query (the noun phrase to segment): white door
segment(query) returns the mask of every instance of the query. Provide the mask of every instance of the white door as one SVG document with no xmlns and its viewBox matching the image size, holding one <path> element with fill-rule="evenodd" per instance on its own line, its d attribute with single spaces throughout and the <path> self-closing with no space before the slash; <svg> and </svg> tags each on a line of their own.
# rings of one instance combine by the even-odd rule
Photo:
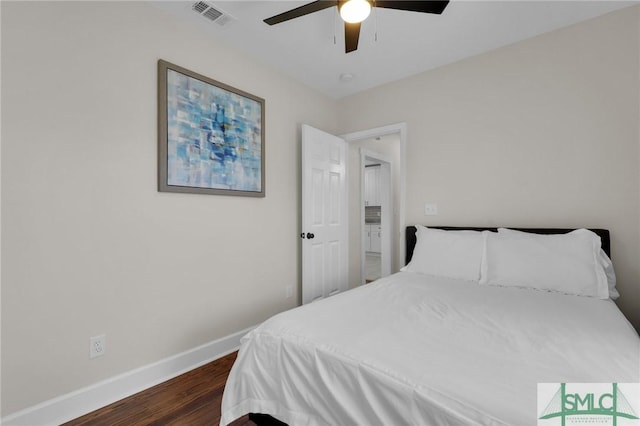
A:
<svg viewBox="0 0 640 426">
<path fill-rule="evenodd" d="M 348 289 L 348 208 L 346 163 L 347 165 L 347 144 L 343 139 L 306 125 L 302 125 L 302 132 L 302 248 L 302 304 L 336 294 Z"/>
</svg>

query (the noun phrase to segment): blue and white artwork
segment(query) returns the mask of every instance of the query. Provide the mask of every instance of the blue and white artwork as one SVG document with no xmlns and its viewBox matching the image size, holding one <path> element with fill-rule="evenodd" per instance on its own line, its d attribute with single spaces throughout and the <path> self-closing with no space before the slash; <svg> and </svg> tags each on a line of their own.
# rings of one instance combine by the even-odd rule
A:
<svg viewBox="0 0 640 426">
<path fill-rule="evenodd" d="M 167 68 L 167 185 L 196 188 L 220 189 L 236 191 L 262 192 L 262 125 L 263 104 L 258 101 Z"/>
</svg>

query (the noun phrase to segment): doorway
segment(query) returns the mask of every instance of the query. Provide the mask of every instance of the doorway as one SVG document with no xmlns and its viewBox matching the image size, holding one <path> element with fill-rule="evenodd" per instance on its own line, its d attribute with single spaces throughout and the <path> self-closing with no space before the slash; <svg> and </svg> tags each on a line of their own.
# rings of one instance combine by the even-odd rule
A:
<svg viewBox="0 0 640 426">
<path fill-rule="evenodd" d="M 361 195 L 361 206 L 364 211 L 361 215 L 362 219 L 362 274 L 366 284 L 391 274 L 392 255 L 391 238 L 392 221 L 391 194 L 392 186 L 391 182 L 392 164 L 392 159 L 381 153 L 360 147 Z M 374 139 L 379 141 L 379 137 Z"/>
<path fill-rule="evenodd" d="M 390 183 L 388 215 L 389 225 L 386 229 L 382 223 L 381 236 L 382 241 L 386 233 L 388 252 L 388 270 L 381 270 L 380 277 L 385 276 L 398 271 L 404 264 L 405 246 L 400 242 L 404 241 L 405 213 L 405 174 L 404 169 L 405 159 L 406 123 L 400 123 L 342 135 L 349 146 L 349 231 L 349 281 L 352 287 L 366 283 L 367 278 L 366 269 L 367 251 L 366 230 L 366 212 L 364 197 L 364 168 L 367 162 L 362 159 L 361 149 L 371 157 L 389 162 Z M 381 223 L 384 217 L 381 206 L 380 210 Z M 381 249 L 381 269 L 383 264 Z"/>
</svg>

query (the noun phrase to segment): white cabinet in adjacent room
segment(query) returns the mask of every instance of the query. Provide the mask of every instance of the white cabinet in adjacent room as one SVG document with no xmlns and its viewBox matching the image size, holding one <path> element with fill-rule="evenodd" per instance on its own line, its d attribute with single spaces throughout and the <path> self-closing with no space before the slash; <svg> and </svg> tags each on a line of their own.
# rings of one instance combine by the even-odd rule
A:
<svg viewBox="0 0 640 426">
<path fill-rule="evenodd" d="M 368 252 L 381 253 L 381 225 L 377 224 L 365 224 L 365 251 Z"/>
<path fill-rule="evenodd" d="M 364 248 L 366 252 L 370 252 L 371 250 L 371 225 L 366 224 L 364 227 L 365 236 L 364 241 Z"/>
<path fill-rule="evenodd" d="M 381 204 L 380 197 L 380 165 L 374 166 L 366 166 L 364 176 L 365 198 L 365 206 L 378 206 Z"/>
<path fill-rule="evenodd" d="M 370 241 L 370 252 L 381 253 L 381 225 L 370 225 L 371 229 L 370 236 L 371 234 Z"/>
</svg>

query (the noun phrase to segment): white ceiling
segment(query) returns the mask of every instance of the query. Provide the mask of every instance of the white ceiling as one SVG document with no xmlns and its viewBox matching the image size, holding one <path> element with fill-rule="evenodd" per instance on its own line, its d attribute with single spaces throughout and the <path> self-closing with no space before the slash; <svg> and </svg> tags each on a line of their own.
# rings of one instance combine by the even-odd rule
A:
<svg viewBox="0 0 640 426">
<path fill-rule="evenodd" d="M 297 80 L 334 98 L 339 98 L 392 81 L 428 70 L 619 9 L 637 4 L 639 1 L 542 1 L 512 1 L 452 0 L 442 15 L 434 15 L 377 8 L 363 24 L 357 51 L 345 55 L 342 23 L 334 7 L 273 26 L 263 23 L 264 19 L 311 1 L 233 1 L 205 0 L 209 4 L 234 17 L 234 21 L 222 27 L 191 11 L 194 1 L 163 1 L 152 3 L 194 26 L 200 26 L 212 37 L 219 39 L 272 66 Z M 351 81 L 341 81 L 340 75 L 348 73 L 354 76 Z"/>
</svg>

